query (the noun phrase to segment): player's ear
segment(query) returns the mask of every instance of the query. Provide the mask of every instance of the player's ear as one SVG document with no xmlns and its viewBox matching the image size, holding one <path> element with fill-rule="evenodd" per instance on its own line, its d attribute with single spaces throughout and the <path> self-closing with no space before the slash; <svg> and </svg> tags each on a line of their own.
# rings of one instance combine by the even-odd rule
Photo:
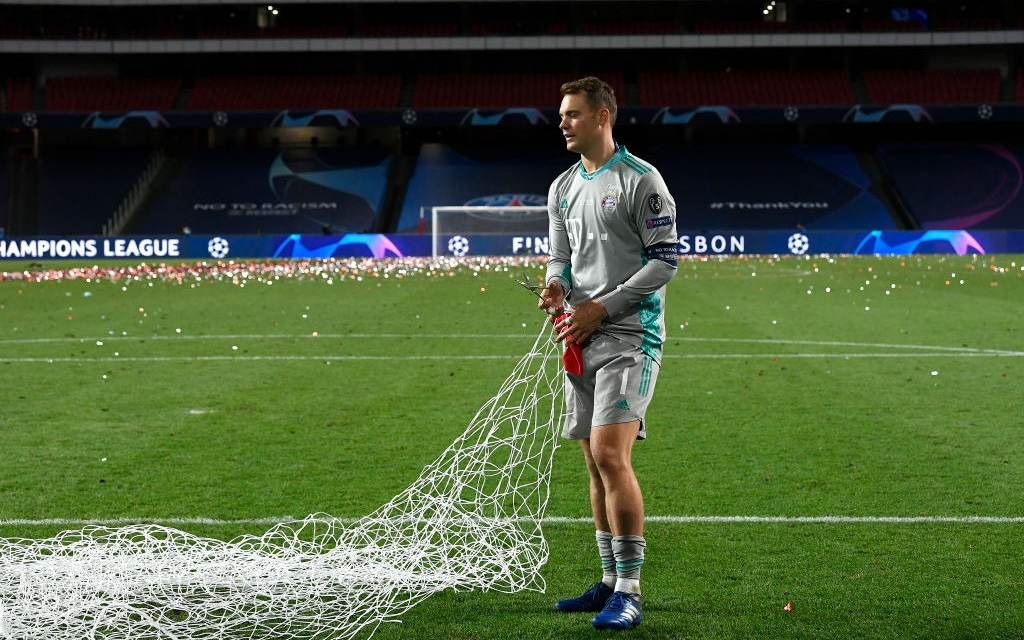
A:
<svg viewBox="0 0 1024 640">
<path fill-rule="evenodd" d="M 599 125 L 607 125 L 610 121 L 610 111 L 606 108 L 602 108 L 599 112 Z"/>
</svg>

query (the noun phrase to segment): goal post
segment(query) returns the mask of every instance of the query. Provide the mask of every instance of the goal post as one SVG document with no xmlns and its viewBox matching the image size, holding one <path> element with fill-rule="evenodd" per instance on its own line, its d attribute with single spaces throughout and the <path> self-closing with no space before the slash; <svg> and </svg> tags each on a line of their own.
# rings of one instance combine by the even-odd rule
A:
<svg viewBox="0 0 1024 640">
<path fill-rule="evenodd" d="M 471 250 L 473 236 L 492 235 L 548 235 L 548 210 L 546 206 L 510 205 L 502 206 L 431 206 L 431 234 L 432 256 L 436 258 L 447 254 L 464 255 Z M 456 238 L 457 248 L 463 252 L 449 250 L 448 244 Z"/>
</svg>

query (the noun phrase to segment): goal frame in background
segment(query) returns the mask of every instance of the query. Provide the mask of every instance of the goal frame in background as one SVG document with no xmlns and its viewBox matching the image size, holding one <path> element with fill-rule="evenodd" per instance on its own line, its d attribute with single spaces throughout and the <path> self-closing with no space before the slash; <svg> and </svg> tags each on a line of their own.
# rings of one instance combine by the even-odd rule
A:
<svg viewBox="0 0 1024 640">
<path fill-rule="evenodd" d="M 439 251 L 440 239 L 442 232 L 439 222 L 441 213 L 450 212 L 487 213 L 485 212 L 499 213 L 505 211 L 517 213 L 530 212 L 547 212 L 548 206 L 522 205 L 506 205 L 504 206 L 431 206 L 431 237 L 432 257 L 436 259 L 441 255 Z M 499 234 L 510 233 L 506 231 L 496 230 L 492 233 Z M 479 233 L 469 232 L 464 232 L 464 235 L 479 235 Z"/>
</svg>

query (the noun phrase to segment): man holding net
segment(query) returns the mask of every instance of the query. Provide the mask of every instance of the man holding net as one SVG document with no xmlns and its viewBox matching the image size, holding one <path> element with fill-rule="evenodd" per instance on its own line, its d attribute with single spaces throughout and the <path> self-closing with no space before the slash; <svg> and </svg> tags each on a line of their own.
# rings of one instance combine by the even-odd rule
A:
<svg viewBox="0 0 1024 640">
<path fill-rule="evenodd" d="M 587 77 L 561 86 L 560 125 L 568 150 L 580 154 L 580 161 L 553 181 L 548 194 L 550 260 L 539 305 L 552 315 L 557 338 L 566 344 L 566 387 L 567 417 L 562 436 L 580 441 L 590 480 L 590 497 L 604 578 L 581 596 L 559 601 L 554 607 L 561 611 L 598 613 L 591 621 L 596 629 L 628 629 L 642 621 L 639 578 L 645 550 L 643 497 L 630 461 L 634 441 L 646 438 L 644 416 L 655 387 L 665 335 L 664 306 L 666 285 L 678 270 L 675 204 L 659 171 L 615 142 L 612 132 L 617 110 L 613 88 L 599 78 Z"/>
</svg>

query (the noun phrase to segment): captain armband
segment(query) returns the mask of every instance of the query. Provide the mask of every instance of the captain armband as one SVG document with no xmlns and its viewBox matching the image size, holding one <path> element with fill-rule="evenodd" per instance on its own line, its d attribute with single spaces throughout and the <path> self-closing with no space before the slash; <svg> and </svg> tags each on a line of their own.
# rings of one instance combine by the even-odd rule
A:
<svg viewBox="0 0 1024 640">
<path fill-rule="evenodd" d="M 645 248 L 647 258 L 651 260 L 661 260 L 675 267 L 678 265 L 678 247 L 676 243 L 663 243 L 652 245 Z"/>
</svg>

